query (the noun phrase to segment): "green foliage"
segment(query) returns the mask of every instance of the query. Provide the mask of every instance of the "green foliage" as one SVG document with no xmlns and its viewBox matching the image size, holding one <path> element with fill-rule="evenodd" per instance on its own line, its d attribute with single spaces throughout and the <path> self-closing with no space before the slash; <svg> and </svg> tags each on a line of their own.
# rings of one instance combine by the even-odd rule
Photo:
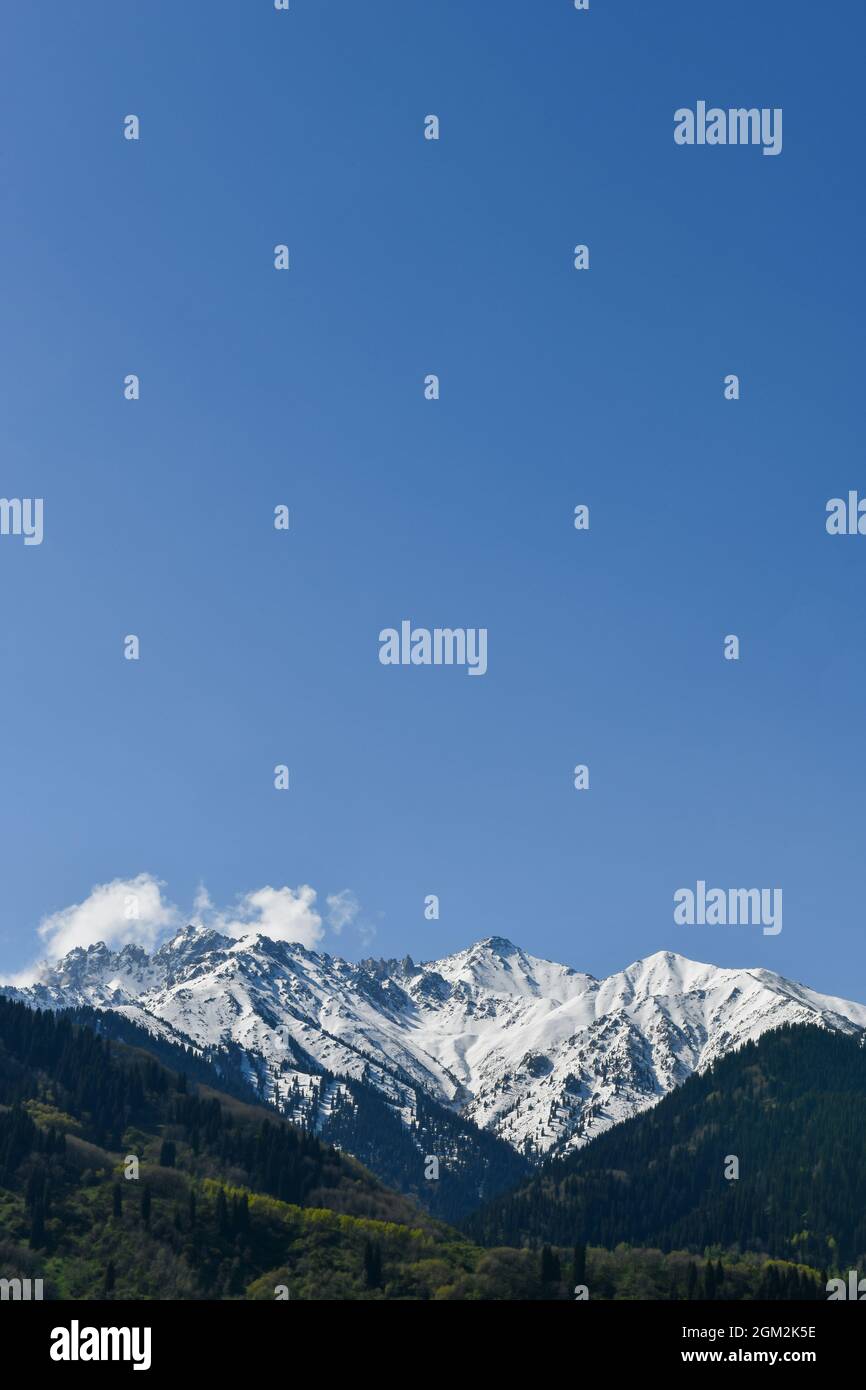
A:
<svg viewBox="0 0 866 1390">
<path fill-rule="evenodd" d="M 267 1112 L 168 1070 L 136 1044 L 134 1048 L 109 1040 L 66 1017 L 38 1012 L 0 998 L 0 1277 L 29 1272 L 45 1279 L 47 1297 L 82 1299 L 274 1298 L 277 1284 L 286 1284 L 294 1298 L 433 1299 L 460 1280 L 472 1279 L 475 1264 L 488 1256 L 427 1216 L 416 1204 L 388 1190 L 356 1162 Z M 532 1296 L 541 1295 L 534 1256 L 517 1254 Z M 139 1161 L 139 1178 L 127 1180 L 125 1158 L 134 1153 Z"/>
<path fill-rule="evenodd" d="M 489 1131 L 482 1131 L 449 1108 L 439 1105 L 402 1073 L 396 1078 L 413 1093 L 414 1120 L 408 1127 L 375 1087 L 362 1080 L 340 1076 L 339 1088 L 332 1087 L 333 1075 L 322 1069 L 311 1091 L 304 1090 L 303 1105 L 297 1084 L 289 1090 L 282 1117 L 290 1119 L 296 1106 L 302 1107 L 306 1128 L 314 1128 L 321 1141 L 354 1155 L 386 1185 L 411 1197 L 442 1221 L 457 1222 L 477 1207 L 480 1196 L 491 1196 L 514 1187 L 531 1172 L 529 1163 L 505 1142 Z M 251 1077 L 249 1060 L 234 1042 L 197 1051 L 150 1035 L 122 1015 L 85 1008 L 67 1011 L 65 1017 L 149 1060 L 156 1058 L 164 1067 L 206 1090 L 218 1074 L 223 1103 L 228 1095 L 241 1102 L 258 1104 L 258 1087 L 266 1081 L 263 1066 Z M 425 1155 L 436 1155 L 442 1160 L 438 1180 L 425 1179 Z M 296 1049 L 292 1059 L 301 1069 L 315 1073 L 318 1065 Z M 328 1093 L 328 1105 L 320 1105 L 320 1097 Z M 290 1057 L 295 1045 L 288 1043 Z"/>
<path fill-rule="evenodd" d="M 549 1164 L 516 1192 L 494 1201 L 466 1221 L 465 1231 L 484 1244 L 573 1244 L 576 1239 L 611 1247 L 624 1240 L 636 1246 L 657 1246 L 662 1250 L 754 1252 L 812 1266 L 859 1267 L 866 1265 L 866 1167 L 862 1159 L 866 1119 L 866 1052 L 858 1039 L 809 1026 L 781 1028 L 721 1059 L 709 1072 L 691 1078 L 648 1111 L 606 1132 L 581 1151 Z M 706 1273 L 702 1287 L 705 1298 L 717 1297 L 718 1271 Z M 739 1178 L 725 1178 L 727 1156 L 739 1158 Z"/>
<path fill-rule="evenodd" d="M 262 1110 L 168 1070 L 137 1047 L 131 1050 L 60 1018 L 0 999 L 0 1277 L 42 1277 L 47 1299 L 273 1299 L 287 1295 L 293 1300 L 523 1301 L 572 1299 L 575 1282 L 588 1284 L 593 1299 L 813 1297 L 819 1286 L 814 1269 L 752 1255 L 718 1257 L 618 1246 L 612 1251 L 548 1239 L 545 1249 L 481 1248 L 397 1194 L 389 1192 L 357 1163 Z M 127 1180 L 125 1158 L 134 1152 L 139 1158 L 139 1179 Z"/>
</svg>

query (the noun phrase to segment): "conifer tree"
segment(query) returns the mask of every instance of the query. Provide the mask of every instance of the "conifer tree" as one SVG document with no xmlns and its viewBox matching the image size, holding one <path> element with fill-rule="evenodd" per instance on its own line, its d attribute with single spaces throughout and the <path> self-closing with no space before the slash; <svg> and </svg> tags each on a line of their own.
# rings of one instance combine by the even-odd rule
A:
<svg viewBox="0 0 866 1390">
<path fill-rule="evenodd" d="M 221 1236 L 225 1236 L 229 1234 L 230 1227 L 226 1197 L 224 1189 L 220 1187 L 217 1197 L 216 1206 L 216 1220 L 218 1230 Z"/>
<path fill-rule="evenodd" d="M 557 1283 L 561 1280 L 561 1271 L 559 1258 L 551 1249 L 550 1245 L 544 1245 L 541 1254 L 540 1275 L 542 1283 L 546 1285 Z"/>
<path fill-rule="evenodd" d="M 365 1282 L 368 1288 L 377 1288 L 381 1286 L 382 1278 L 382 1264 L 381 1249 L 378 1243 L 366 1239 L 364 1249 L 364 1264 Z"/>
</svg>

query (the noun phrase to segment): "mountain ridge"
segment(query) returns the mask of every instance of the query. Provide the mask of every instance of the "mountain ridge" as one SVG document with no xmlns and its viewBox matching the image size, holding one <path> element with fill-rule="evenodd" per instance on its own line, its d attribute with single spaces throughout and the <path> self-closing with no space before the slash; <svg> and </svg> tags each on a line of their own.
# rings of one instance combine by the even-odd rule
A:
<svg viewBox="0 0 866 1390">
<path fill-rule="evenodd" d="M 664 949 L 653 953 L 602 979 L 533 955 L 498 934 L 432 961 L 369 959 L 355 962 L 253 932 L 238 939 L 192 923 L 150 953 L 134 943 L 112 952 L 104 943 L 76 949 L 42 968 L 32 985 L 0 987 L 6 996 L 46 1009 L 85 1007 L 113 1010 L 166 1039 L 205 1048 L 231 1044 L 243 1056 L 252 1088 L 287 1117 L 321 1131 L 328 1125 L 329 1108 L 352 1104 L 341 1078 L 373 1087 L 410 1131 L 417 1123 L 421 1092 L 534 1161 L 581 1146 L 623 1119 L 640 1112 L 727 1052 L 785 1023 L 811 1023 L 845 1033 L 866 1031 L 866 1006 L 818 992 L 765 969 L 716 967 Z M 323 1090 L 310 1079 L 325 1072 L 335 1080 Z M 343 1115 L 341 1142 L 350 1140 Z"/>
</svg>

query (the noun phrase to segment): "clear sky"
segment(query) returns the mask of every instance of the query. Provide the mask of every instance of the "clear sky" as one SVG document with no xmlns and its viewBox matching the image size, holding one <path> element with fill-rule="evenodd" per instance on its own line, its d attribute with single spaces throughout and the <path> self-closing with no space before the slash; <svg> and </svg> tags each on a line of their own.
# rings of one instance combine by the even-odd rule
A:
<svg viewBox="0 0 866 1390">
<path fill-rule="evenodd" d="M 863 6 L 755 0 L 594 0 L 585 14 L 564 0 L 296 0 L 281 14 L 266 0 L 10 5 L 3 20 L 0 396 L 3 496 L 44 498 L 44 543 L 0 536 L 2 705 L 0 969 L 19 970 L 55 940 L 86 939 L 100 901 L 111 939 L 128 934 L 93 888 L 149 875 L 164 886 L 144 935 L 188 915 L 203 883 L 216 921 L 257 920 L 263 888 L 312 887 L 297 906 L 302 935 L 334 953 L 437 957 L 493 932 L 600 976 L 662 947 L 721 964 L 765 965 L 827 991 L 866 1000 L 863 900 L 866 537 L 828 537 L 825 503 L 866 484 L 863 456 Z M 699 102 L 784 109 L 784 149 L 677 147 L 673 112 Z M 418 626 L 486 627 L 489 670 L 380 665 L 378 633 L 406 618 Z M 673 892 L 700 879 L 715 887 L 782 887 L 785 928 L 675 926 Z M 140 374 L 141 400 L 123 399 L 125 374 Z M 574 764 L 589 764 L 590 790 L 573 790 Z M 741 638 L 740 661 L 722 659 L 727 633 Z M 575 244 L 590 246 L 590 270 L 572 268 Z M 576 504 L 590 505 L 590 531 L 572 527 Z M 291 508 L 289 533 L 272 528 L 278 503 Z M 290 246 L 290 270 L 273 269 L 275 244 Z M 441 399 L 424 400 L 426 374 L 441 376 Z M 740 375 L 741 399 L 724 400 L 726 374 Z M 125 635 L 140 637 L 140 661 L 124 660 Z M 140 116 L 140 140 L 122 138 L 127 114 Z M 273 767 L 290 767 L 290 790 L 275 791 Z M 424 919 L 425 895 L 440 895 L 440 919 Z M 439 141 L 422 138 L 427 114 L 441 120 Z"/>
</svg>

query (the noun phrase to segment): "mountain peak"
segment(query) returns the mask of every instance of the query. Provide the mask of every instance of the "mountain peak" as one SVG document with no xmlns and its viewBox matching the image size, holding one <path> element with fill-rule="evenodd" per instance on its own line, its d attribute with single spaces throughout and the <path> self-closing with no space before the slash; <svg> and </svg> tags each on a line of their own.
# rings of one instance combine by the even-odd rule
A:
<svg viewBox="0 0 866 1390">
<path fill-rule="evenodd" d="M 473 943 L 473 950 L 484 948 L 500 956 L 507 956 L 521 953 L 520 948 L 508 939 L 498 935 L 491 935 Z"/>
<path fill-rule="evenodd" d="M 685 956 L 680 953 L 669 950 L 659 950 L 640 959 L 645 963 L 659 961 L 663 961 L 667 963 L 679 963 L 684 961 L 692 963 L 691 958 Z"/>
<path fill-rule="evenodd" d="M 866 1034 L 866 1007 L 817 993 L 771 972 L 719 967 L 691 960 L 675 951 L 661 949 L 602 979 L 529 953 L 497 932 L 438 960 L 417 964 L 410 958 L 351 962 L 255 931 L 239 939 L 190 922 L 150 956 L 134 946 L 112 953 L 102 942 L 45 966 L 36 985 L 2 991 L 39 1007 L 59 1008 L 82 1005 L 115 1010 L 162 1036 L 205 1048 L 231 1044 L 240 1050 L 265 1099 L 307 1123 L 323 1124 L 344 1077 L 364 1082 L 379 1091 L 402 1125 L 414 1124 L 421 1092 L 534 1158 L 573 1148 L 647 1106 L 727 1052 L 781 1024 L 810 1022 L 839 1031 Z M 304 1110 L 313 1076 L 333 1077 L 324 1110 Z"/>
<path fill-rule="evenodd" d="M 663 981 L 668 978 L 679 982 L 687 988 L 691 988 L 697 978 L 709 975 L 716 977 L 732 973 L 731 969 L 699 961 L 671 950 L 659 950 L 633 962 L 621 973 L 631 978 L 642 977 L 654 978 Z"/>
<path fill-rule="evenodd" d="M 204 934 L 207 934 L 209 930 L 203 924 L 195 922 L 190 922 L 178 928 L 174 936 L 166 944 L 170 946 L 177 942 L 191 939 Z"/>
<path fill-rule="evenodd" d="M 198 946 L 205 942 L 215 945 L 231 945 L 232 938 L 224 936 L 212 928 L 207 927 L 200 923 L 189 923 L 180 927 L 171 938 L 165 941 L 154 954 L 162 956 L 166 956 L 192 946 Z"/>
</svg>

